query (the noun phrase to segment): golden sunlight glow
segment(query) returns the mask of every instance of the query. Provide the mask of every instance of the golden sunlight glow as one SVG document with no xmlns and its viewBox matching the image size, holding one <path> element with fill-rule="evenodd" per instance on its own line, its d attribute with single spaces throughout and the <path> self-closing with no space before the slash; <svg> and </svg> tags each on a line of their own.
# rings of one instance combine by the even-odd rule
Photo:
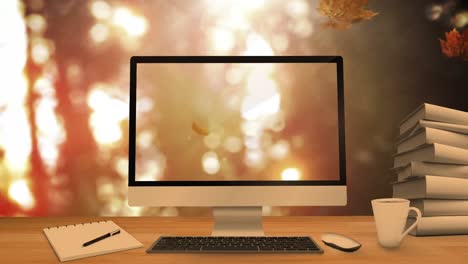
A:
<svg viewBox="0 0 468 264">
<path fill-rule="evenodd" d="M 292 17 L 304 17 L 308 15 L 309 13 L 309 6 L 306 0 L 289 0 L 286 6 L 286 12 Z"/>
<path fill-rule="evenodd" d="M 271 147 L 269 153 L 272 158 L 276 160 L 282 159 L 286 157 L 289 153 L 290 149 L 290 145 L 289 145 L 288 141 L 284 140 L 280 140 Z"/>
<path fill-rule="evenodd" d="M 29 155 L 31 151 L 31 146 L 30 127 L 28 121 L 26 110 L 23 106 L 9 106 L 2 114 L 0 121 L 1 125 L 0 138 L 0 144 L 5 152 L 5 159 L 7 167 L 11 172 L 20 176 L 27 170 L 29 162 Z M 22 140 L 17 140 L 19 138 Z"/>
<path fill-rule="evenodd" d="M 246 148 L 249 149 L 260 149 L 261 145 L 261 141 L 260 137 L 256 136 L 251 136 L 249 137 L 245 137 L 245 143 L 244 143 Z"/>
<path fill-rule="evenodd" d="M 218 28 L 216 28 L 211 30 L 210 35 L 213 47 L 216 51 L 223 53 L 229 52 L 234 46 L 235 42 L 235 39 L 233 34 L 232 31 L 224 29 Z"/>
<path fill-rule="evenodd" d="M 455 15 L 452 19 L 454 25 L 458 28 L 462 28 L 468 25 L 468 11 L 463 11 Z"/>
<path fill-rule="evenodd" d="M 248 1 L 233 1 L 238 7 L 246 11 L 252 11 L 259 8 L 263 7 L 265 3 L 265 0 L 250 0 Z"/>
<path fill-rule="evenodd" d="M 42 96 L 51 96 L 55 95 L 55 92 L 52 81 L 50 78 L 47 78 L 43 76 L 41 77 L 40 77 L 35 81 L 33 89 L 34 89 L 34 93 L 35 92 Z"/>
<path fill-rule="evenodd" d="M 270 56 L 275 55 L 271 46 L 263 37 L 258 34 L 254 33 L 250 33 L 247 38 L 246 43 L 246 47 L 247 47 L 243 55 L 250 56 Z"/>
<path fill-rule="evenodd" d="M 277 85 L 275 81 L 271 79 L 271 77 L 273 70 L 273 64 L 262 64 L 260 65 L 256 65 L 251 71 L 247 79 L 246 89 L 250 94 L 261 93 L 272 93 L 277 91 Z M 262 90 L 259 92 L 258 90 Z"/>
<path fill-rule="evenodd" d="M 142 173 L 137 173 L 136 178 L 137 181 L 156 181 L 160 179 L 163 175 L 166 167 L 166 163 L 165 159 L 157 159 L 153 160 L 144 161 Z"/>
<path fill-rule="evenodd" d="M 51 54 L 51 49 L 50 45 L 46 40 L 42 39 L 34 39 L 32 45 L 31 56 L 34 62 L 38 64 L 44 64 L 49 58 Z"/>
<path fill-rule="evenodd" d="M 107 19 L 111 17 L 112 11 L 112 10 L 109 4 L 105 1 L 97 0 L 98 1 L 93 1 L 90 6 L 90 10 L 93 16 L 98 19 Z"/>
<path fill-rule="evenodd" d="M 221 1 L 205 0 L 205 5 L 207 13 L 212 16 L 217 18 L 216 25 L 219 28 L 236 31 L 247 31 L 251 26 L 250 18 L 252 14 L 256 11 L 260 9 L 265 5 L 266 1 L 264 0 L 247 0 L 243 1 L 235 0 L 225 0 Z"/>
<path fill-rule="evenodd" d="M 119 173 L 122 178 L 127 178 L 128 176 L 128 168 L 129 164 L 128 163 L 128 159 L 126 158 L 117 158 L 115 161 L 114 166 L 115 170 Z"/>
<path fill-rule="evenodd" d="M 55 97 L 43 96 L 37 103 L 35 116 L 38 128 L 39 151 L 42 158 L 46 165 L 51 169 L 55 168 L 56 162 L 58 158 L 59 152 L 58 147 L 65 139 L 65 132 L 63 126 L 56 116 L 55 112 L 55 108 L 57 103 Z"/>
<path fill-rule="evenodd" d="M 300 170 L 296 168 L 288 168 L 282 171 L 281 176 L 282 180 L 287 181 L 295 181 L 300 180 L 301 176 L 302 176 Z"/>
<path fill-rule="evenodd" d="M 93 25 L 90 30 L 89 33 L 92 40 L 96 43 L 101 43 L 108 39 L 109 35 L 109 30 L 108 26 L 100 23 L 96 23 L 98 24 Z"/>
<path fill-rule="evenodd" d="M 216 149 L 221 143 L 221 135 L 218 133 L 211 133 L 209 134 L 203 138 L 203 141 L 206 147 L 210 149 Z"/>
<path fill-rule="evenodd" d="M 8 194 L 11 199 L 15 201 L 24 209 L 28 210 L 34 207 L 35 203 L 34 197 L 33 196 L 27 183 L 24 179 L 19 179 L 11 183 L 8 189 Z"/>
<path fill-rule="evenodd" d="M 26 61 L 27 41 L 26 30 L 22 15 L 21 5 L 20 1 L 0 1 L 0 17 L 9 23 L 2 26 L 2 34 L 0 34 L 0 70 L 4 87 L 0 88 L 0 124 L 0 148 L 4 150 L 4 161 L 7 169 L 15 177 L 23 177 L 28 168 L 31 145 L 30 128 L 25 107 L 25 103 L 27 92 L 27 81 L 23 74 L 23 68 Z M 0 180 L 5 181 L 2 176 L 0 174 Z"/>
<path fill-rule="evenodd" d="M 264 156 L 262 151 L 257 149 L 254 149 L 246 151 L 244 161 L 247 166 L 254 168 L 261 168 L 264 166 L 265 162 Z"/>
<path fill-rule="evenodd" d="M 231 137 L 227 137 L 223 144 L 223 146 L 225 150 L 231 153 L 236 153 L 241 151 L 243 146 L 242 147 L 242 142 L 240 138 L 233 136 L 229 136 Z"/>
<path fill-rule="evenodd" d="M 128 104 L 121 100 L 112 97 L 102 90 L 107 88 L 102 84 L 95 84 L 89 93 L 87 101 L 93 112 L 90 118 L 90 125 L 92 128 L 94 137 L 98 143 L 106 145 L 115 143 L 121 139 L 122 133 L 120 125 L 121 121 L 128 117 Z"/>
<path fill-rule="evenodd" d="M 289 45 L 289 40 L 287 35 L 285 34 L 278 34 L 273 37 L 272 42 L 273 46 L 277 51 L 282 52 L 286 51 Z"/>
<path fill-rule="evenodd" d="M 128 9 L 124 7 L 120 7 L 116 9 L 115 8 L 112 20 L 114 25 L 119 27 L 124 30 L 127 34 L 131 36 L 138 37 L 143 36 L 147 30 L 148 24 L 145 18 L 141 16 L 136 15 Z"/>
<path fill-rule="evenodd" d="M 251 121 L 247 120 L 243 122 L 241 126 L 241 129 L 244 135 L 249 136 L 255 136 L 262 132 L 263 128 L 262 124 L 259 122 Z"/>
<path fill-rule="evenodd" d="M 248 96 L 244 99 L 242 106 L 242 117 L 248 120 L 254 120 L 270 115 L 274 114 L 278 112 L 280 108 L 280 94 L 276 93 L 270 96 L 264 96 L 266 97 L 256 95 Z"/>
<path fill-rule="evenodd" d="M 279 111 L 281 98 L 278 92 L 278 87 L 276 82 L 269 77 L 273 69 L 271 65 L 261 65 L 252 69 L 247 81 L 246 89 L 248 93 L 244 98 L 242 104 L 242 117 L 248 120 L 253 120 L 277 113 Z"/>
<path fill-rule="evenodd" d="M 122 133 L 119 125 L 114 122 L 108 120 L 106 115 L 104 115 L 93 113 L 90 118 L 91 125 L 93 129 L 93 133 L 96 140 L 98 142 L 105 145 L 114 143 L 120 140 L 122 136 Z"/>
<path fill-rule="evenodd" d="M 47 24 L 45 19 L 42 15 L 36 14 L 32 14 L 27 17 L 27 24 L 31 31 L 37 34 L 42 34 L 46 29 Z"/>
<path fill-rule="evenodd" d="M 0 41 L 1 44 L 0 49 L 0 58 L 2 58 L 0 64 L 0 69 L 2 73 L 2 77 L 6 77 L 13 72 L 18 75 L 17 69 L 22 69 L 26 60 L 27 41 L 26 30 L 23 19 L 23 14 L 20 1 L 0 1 L 0 15 L 3 21 L 8 21 L 8 24 L 3 24 L 1 28 Z M 4 80 L 2 80 L 3 83 L 8 83 Z M 12 90 L 10 89 L 0 89 L 1 90 Z"/>
<path fill-rule="evenodd" d="M 302 18 L 300 19 L 296 19 L 298 20 L 294 23 L 290 25 L 292 31 L 298 35 L 300 37 L 306 38 L 307 37 L 312 34 L 312 33 L 314 29 L 312 23 L 306 18 Z"/>
<path fill-rule="evenodd" d="M 237 14 L 249 13 L 264 6 L 266 1 L 264 0 L 248 0 L 246 1 L 232 0 L 215 1 L 211 0 L 205 0 L 205 5 L 208 9 L 208 11 L 214 15 L 222 16 L 225 11 L 229 9 L 234 8 L 238 11 L 243 11 Z"/>
<path fill-rule="evenodd" d="M 244 76 L 245 72 L 244 71 L 241 67 L 230 67 L 226 72 L 226 76 L 225 76 L 227 83 L 229 83 L 231 85 L 235 85 L 239 84 L 242 80 Z"/>
<path fill-rule="evenodd" d="M 211 151 L 205 153 L 202 158 L 202 166 L 204 171 L 209 174 L 216 174 L 220 169 L 220 163 L 218 157 L 218 156 L 215 152 L 211 152 Z"/>
</svg>

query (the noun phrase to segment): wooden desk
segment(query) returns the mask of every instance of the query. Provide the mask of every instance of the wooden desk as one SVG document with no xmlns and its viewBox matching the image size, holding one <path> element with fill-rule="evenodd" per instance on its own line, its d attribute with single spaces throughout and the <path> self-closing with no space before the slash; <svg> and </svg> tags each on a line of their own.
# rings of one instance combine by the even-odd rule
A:
<svg viewBox="0 0 468 264">
<path fill-rule="evenodd" d="M 264 227 L 267 235 L 303 235 L 312 236 L 326 252 L 322 255 L 310 254 L 146 254 L 145 250 L 154 242 L 159 235 L 209 235 L 212 224 L 212 218 L 185 218 L 123 217 L 108 218 L 90 217 L 44 218 L 0 218 L 0 263 L 60 263 L 49 244 L 42 231 L 43 227 L 62 225 L 99 220 L 110 219 L 126 230 L 144 244 L 144 248 L 137 249 L 73 261 L 73 263 L 130 263 L 134 264 L 143 263 L 224 263 L 326 263 L 468 263 L 468 236 L 424 237 L 417 237 L 407 236 L 399 250 L 388 250 L 380 247 L 377 242 L 375 229 L 372 217 L 368 216 L 344 217 L 320 216 L 316 217 L 264 217 Z M 341 233 L 352 237 L 361 242 L 363 247 L 355 253 L 345 253 L 325 246 L 320 240 L 320 234 L 327 231 Z"/>
</svg>

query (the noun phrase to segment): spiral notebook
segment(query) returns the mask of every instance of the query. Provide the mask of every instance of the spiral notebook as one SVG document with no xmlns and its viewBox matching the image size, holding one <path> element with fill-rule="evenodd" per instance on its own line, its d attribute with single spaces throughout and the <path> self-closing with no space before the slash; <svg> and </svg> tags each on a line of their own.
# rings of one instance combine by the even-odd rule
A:
<svg viewBox="0 0 468 264">
<path fill-rule="evenodd" d="M 143 245 L 132 236 L 113 222 L 114 221 L 100 221 L 98 222 L 84 223 L 73 225 L 51 227 L 43 229 L 44 233 L 61 262 L 105 254 L 142 247 Z M 120 229 L 120 234 L 110 237 L 86 247 L 81 246 L 86 242 L 116 229 Z"/>
</svg>

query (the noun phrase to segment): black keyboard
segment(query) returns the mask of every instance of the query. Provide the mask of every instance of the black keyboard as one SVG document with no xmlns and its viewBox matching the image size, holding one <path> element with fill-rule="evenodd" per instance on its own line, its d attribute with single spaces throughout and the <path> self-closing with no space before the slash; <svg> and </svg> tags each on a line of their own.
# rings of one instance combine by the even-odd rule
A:
<svg viewBox="0 0 468 264">
<path fill-rule="evenodd" d="M 149 253 L 323 253 L 323 250 L 309 237 L 210 237 L 161 237 L 146 251 Z"/>
</svg>

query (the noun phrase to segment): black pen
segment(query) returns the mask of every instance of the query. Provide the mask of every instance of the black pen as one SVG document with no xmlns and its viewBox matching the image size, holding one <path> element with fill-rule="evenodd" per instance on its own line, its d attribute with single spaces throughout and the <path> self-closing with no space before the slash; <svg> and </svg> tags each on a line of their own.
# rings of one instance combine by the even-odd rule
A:
<svg viewBox="0 0 468 264">
<path fill-rule="evenodd" d="M 84 243 L 83 246 L 84 247 L 88 246 L 102 240 L 112 236 L 116 235 L 120 233 L 120 229 L 118 229 L 113 231 L 96 238 Z"/>
</svg>

